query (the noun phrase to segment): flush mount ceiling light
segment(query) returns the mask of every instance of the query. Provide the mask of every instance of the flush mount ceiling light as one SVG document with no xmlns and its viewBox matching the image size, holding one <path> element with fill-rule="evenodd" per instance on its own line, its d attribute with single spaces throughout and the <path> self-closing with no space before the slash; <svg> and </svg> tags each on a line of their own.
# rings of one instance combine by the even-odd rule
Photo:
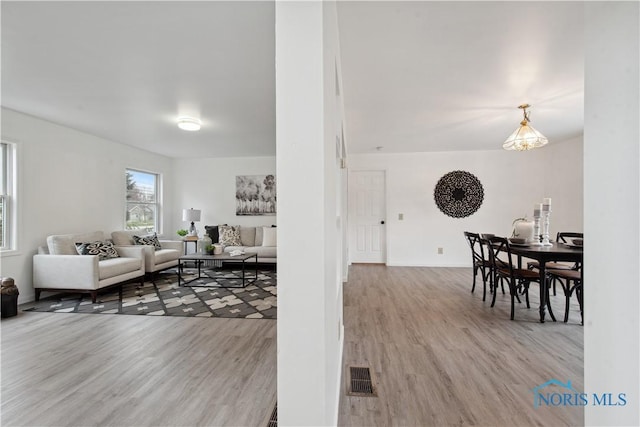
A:
<svg viewBox="0 0 640 427">
<path fill-rule="evenodd" d="M 200 130 L 201 126 L 201 121 L 198 119 L 190 117 L 180 117 L 177 121 L 178 127 L 183 130 L 188 131 L 196 131 Z"/>
<path fill-rule="evenodd" d="M 527 113 L 527 108 L 531 108 L 529 104 L 523 104 L 518 107 L 523 110 L 524 118 L 520 123 L 520 127 L 509 136 L 503 144 L 503 148 L 506 150 L 515 150 L 522 151 L 542 147 L 548 143 L 548 139 L 535 129 L 529 125 L 530 121 L 528 111 Z"/>
</svg>

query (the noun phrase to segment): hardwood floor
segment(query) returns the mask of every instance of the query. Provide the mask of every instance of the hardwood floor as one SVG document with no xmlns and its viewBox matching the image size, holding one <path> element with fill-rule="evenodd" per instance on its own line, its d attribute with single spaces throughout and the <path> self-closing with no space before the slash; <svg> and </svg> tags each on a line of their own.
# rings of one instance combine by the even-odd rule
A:
<svg viewBox="0 0 640 427">
<path fill-rule="evenodd" d="M 344 292 L 345 347 L 343 357 L 343 376 L 348 372 L 348 366 L 370 366 L 377 380 L 379 398 L 346 396 L 344 386 L 341 395 L 339 426 L 422 426 L 471 425 L 495 426 L 556 425 L 583 425 L 583 407 L 533 407 L 533 388 L 553 378 L 565 382 L 569 379 L 576 390 L 583 390 L 583 335 L 577 303 L 573 305 L 568 324 L 563 324 L 564 296 L 552 297 L 553 309 L 559 322 L 538 323 L 538 285 L 531 287 L 531 309 L 527 309 L 524 303 L 517 305 L 514 322 L 509 320 L 510 305 L 508 295 L 498 294 L 495 308 L 490 308 L 490 300 L 483 302 L 481 285 L 471 294 L 471 268 L 417 268 L 353 265 Z"/>
<path fill-rule="evenodd" d="M 1 426 L 203 426 L 224 425 L 251 426 L 266 425 L 276 399 L 276 324 L 275 320 L 220 319 L 111 315 L 44 313 L 28 313 L 2 320 L 2 393 Z"/>
<path fill-rule="evenodd" d="M 344 366 L 370 366 L 374 372 L 379 398 L 346 396 L 343 384 L 338 424 L 346 426 L 437 426 L 465 424 L 490 426 L 579 425 L 584 423 L 582 408 L 549 407 L 533 408 L 533 388 L 552 378 L 573 383 L 575 390 L 583 390 L 583 331 L 575 302 L 568 323 L 538 323 L 536 287 L 532 287 L 530 311 L 522 303 L 516 308 L 516 321 L 509 321 L 509 298 L 499 293 L 495 308 L 489 308 L 490 301 L 482 302 L 481 288 L 471 295 L 471 270 L 466 268 L 415 268 L 353 265 L 344 294 L 345 341 Z M 265 426 L 276 399 L 276 322 L 271 320 L 215 319 L 112 315 L 94 315 L 27 312 L 2 321 L 2 392 L 1 425 L 6 426 Z M 562 319 L 564 300 L 559 295 L 552 300 L 557 319 Z"/>
</svg>

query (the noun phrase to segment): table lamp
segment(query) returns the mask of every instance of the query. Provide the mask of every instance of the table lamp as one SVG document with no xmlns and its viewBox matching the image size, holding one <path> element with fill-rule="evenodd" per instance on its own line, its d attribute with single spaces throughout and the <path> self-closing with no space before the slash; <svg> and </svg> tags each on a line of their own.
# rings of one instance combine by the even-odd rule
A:
<svg viewBox="0 0 640 427">
<path fill-rule="evenodd" d="M 193 222 L 200 221 L 201 214 L 201 210 L 197 210 L 192 208 L 190 209 L 183 209 L 183 213 L 182 218 L 183 221 L 190 221 L 191 223 L 189 229 L 189 236 L 197 236 L 197 232 L 195 226 Z"/>
</svg>

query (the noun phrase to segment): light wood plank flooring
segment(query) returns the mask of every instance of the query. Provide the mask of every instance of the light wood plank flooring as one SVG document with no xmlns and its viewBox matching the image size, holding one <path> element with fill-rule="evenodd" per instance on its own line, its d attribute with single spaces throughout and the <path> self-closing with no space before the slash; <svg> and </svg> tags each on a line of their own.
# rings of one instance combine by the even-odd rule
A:
<svg viewBox="0 0 640 427">
<path fill-rule="evenodd" d="M 571 380 L 576 390 L 583 390 L 583 335 L 578 308 L 574 303 L 568 324 L 563 323 L 564 297 L 553 297 L 552 303 L 559 322 L 538 323 L 538 286 L 531 285 L 531 310 L 522 303 L 516 309 L 516 320 L 509 321 L 509 297 L 499 293 L 495 308 L 490 308 L 490 300 L 483 302 L 481 285 L 471 294 L 471 268 L 417 268 L 353 265 L 344 292 L 345 347 L 343 357 L 343 384 L 347 381 L 348 366 L 369 366 L 377 377 L 379 397 L 346 397 L 344 386 L 341 395 L 339 426 L 424 426 L 471 425 L 493 426 L 557 425 L 584 425 L 583 408 L 545 407 L 534 409 L 532 389 L 552 378 L 564 381 Z"/>
<path fill-rule="evenodd" d="M 537 323 L 537 309 L 516 308 L 516 321 L 510 321 L 508 297 L 499 294 L 495 309 L 489 308 L 490 301 L 482 302 L 480 290 L 471 295 L 471 269 L 353 266 L 345 290 L 345 335 L 344 366 L 371 366 L 378 382 L 378 398 L 347 397 L 342 389 L 339 424 L 354 426 L 437 426 L 458 424 L 504 426 L 537 425 L 580 425 L 584 422 L 581 408 L 533 408 L 532 388 L 552 378 L 571 380 L 578 391 L 583 389 L 583 336 L 576 304 L 573 308 L 569 323 Z M 265 426 L 276 398 L 276 322 L 268 320 L 179 318 L 140 316 L 22 313 L 18 317 L 2 320 L 2 397 L 1 420 L 2 426 L 212 426 L 216 425 Z M 552 299 L 559 319 L 565 309 L 561 296 Z M 532 287 L 532 307 L 537 307 L 537 287 Z"/>
<path fill-rule="evenodd" d="M 276 399 L 276 324 L 275 320 L 214 319 L 140 316 L 43 313 L 22 313 L 18 316 L 2 320 L 2 354 L 1 365 L 2 393 L 1 426 L 212 426 L 216 425 L 265 426 Z"/>
</svg>

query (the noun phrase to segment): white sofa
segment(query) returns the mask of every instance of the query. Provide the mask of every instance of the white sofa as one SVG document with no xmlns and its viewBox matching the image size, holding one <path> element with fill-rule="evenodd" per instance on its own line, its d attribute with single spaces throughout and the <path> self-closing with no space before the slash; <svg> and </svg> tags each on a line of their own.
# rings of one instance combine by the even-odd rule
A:
<svg viewBox="0 0 640 427">
<path fill-rule="evenodd" d="M 106 240 L 103 231 L 97 231 L 90 233 L 80 234 L 52 235 L 47 237 L 47 245 L 39 248 L 37 253 L 33 258 L 33 280 L 36 301 L 39 300 L 42 291 L 91 293 L 92 301 L 96 302 L 97 294 L 99 290 L 139 277 L 142 283 L 145 274 L 144 251 L 142 246 L 125 247 L 121 246 L 114 246 L 120 257 L 102 260 L 96 255 L 79 255 L 76 250 L 75 243 L 87 243 Z"/>
<path fill-rule="evenodd" d="M 178 259 L 183 253 L 183 247 L 184 243 L 181 241 L 159 240 L 162 249 L 156 249 L 152 246 L 147 245 L 143 246 L 136 246 L 144 248 L 145 272 L 153 278 L 152 273 L 158 272 L 169 268 L 178 266 Z M 122 230 L 120 231 L 115 231 L 111 233 L 111 238 L 115 246 L 135 246 L 133 236 L 142 236 L 147 234 L 138 230 Z"/>
<path fill-rule="evenodd" d="M 257 253 L 257 263 L 277 263 L 277 246 L 263 246 L 263 227 L 240 226 L 240 235 L 242 246 L 225 246 L 223 250 L 227 253 L 237 249 L 241 250 L 245 252 Z"/>
</svg>

